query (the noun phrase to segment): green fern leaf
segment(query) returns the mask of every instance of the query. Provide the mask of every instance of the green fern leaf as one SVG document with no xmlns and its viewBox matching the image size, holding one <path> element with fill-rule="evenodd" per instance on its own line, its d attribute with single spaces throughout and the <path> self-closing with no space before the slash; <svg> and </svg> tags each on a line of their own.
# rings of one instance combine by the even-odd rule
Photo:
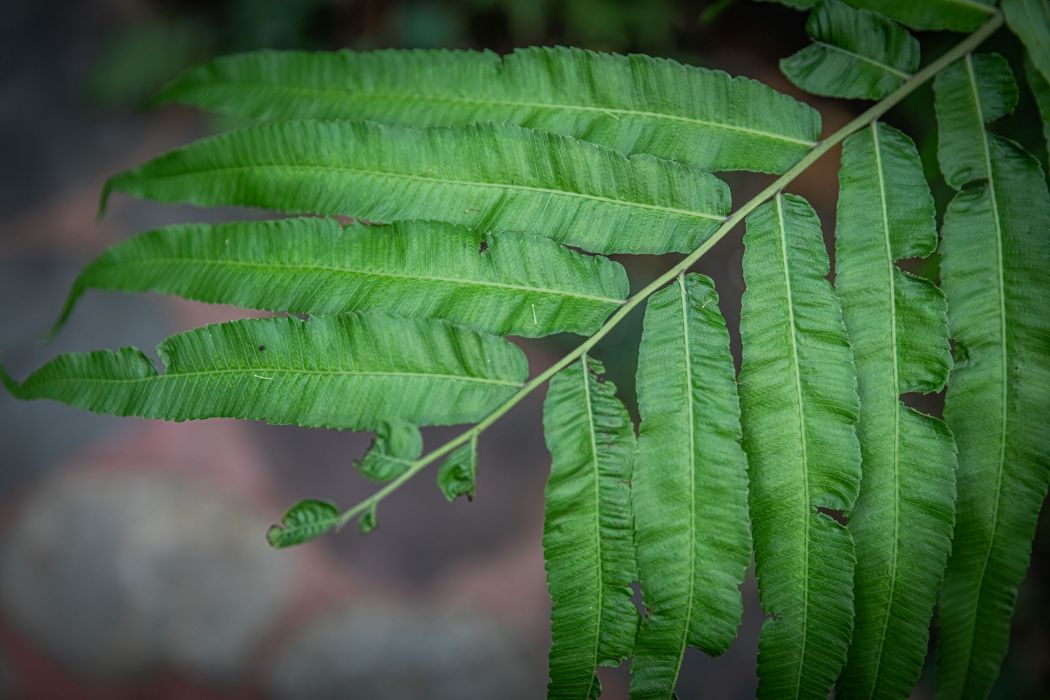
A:
<svg viewBox="0 0 1050 700">
<path fill-rule="evenodd" d="M 1050 151 L 1050 82 L 1035 67 L 1029 58 L 1025 62 L 1025 73 L 1027 82 L 1037 104 L 1043 127 L 1044 141 Z"/>
<path fill-rule="evenodd" d="M 1006 649 L 1016 590 L 1027 569 L 1032 540 L 1049 479 L 1045 420 L 1050 411 L 1050 321 L 1044 309 L 1050 293 L 1050 245 L 1045 230 L 1050 217 L 1050 197 L 1038 162 L 1013 142 L 986 130 L 985 125 L 1011 112 L 1018 96 L 1007 61 L 996 55 L 967 56 L 940 75 L 935 83 L 935 105 L 940 130 L 939 157 L 945 178 L 959 192 L 947 210 L 943 228 L 943 277 L 958 364 L 948 384 L 945 415 L 959 447 L 957 524 L 941 597 L 938 658 L 939 696 L 948 699 L 985 697 L 990 692 Z"/>
<path fill-rule="evenodd" d="M 316 538 L 337 527 L 340 513 L 337 507 L 331 502 L 312 499 L 306 499 L 295 504 L 284 516 L 281 523 L 271 526 L 266 535 L 268 543 L 275 548 L 284 548 L 299 545 Z"/>
<path fill-rule="evenodd" d="M 969 32 L 975 30 L 994 15 L 996 0 L 845 0 L 852 6 L 873 11 L 894 19 L 911 28 L 921 30 L 946 30 L 962 32 Z"/>
<path fill-rule="evenodd" d="M 627 154 L 646 153 L 693 164 L 705 170 L 752 170 L 781 173 L 806 154 L 820 133 L 820 118 L 815 110 L 756 81 L 641 55 L 622 56 L 561 47 L 519 49 L 502 59 L 494 53 L 438 50 L 318 53 L 266 51 L 222 58 L 187 72 L 164 91 L 159 100 L 189 104 L 228 114 L 269 119 L 362 119 L 413 126 L 446 126 L 483 122 L 516 124 L 593 141 Z"/>
<path fill-rule="evenodd" d="M 546 491 L 546 511 L 543 541 L 550 593 L 553 602 L 549 698 L 589 700 L 598 696 L 600 689 L 595 671 L 597 666 L 616 666 L 631 652 L 639 616 L 632 602 L 630 584 L 635 577 L 629 480 L 635 451 L 634 429 L 625 408 L 616 396 L 613 384 L 605 379 L 602 364 L 586 356 L 551 379 L 544 407 L 544 434 L 553 459 Z"/>
<path fill-rule="evenodd" d="M 1022 41 L 1032 62 L 1045 80 L 1050 80 L 1050 6 L 1046 0 L 1003 0 L 1003 11 L 1007 25 Z"/>
<path fill-rule="evenodd" d="M 251 319 L 209 326 L 167 338 L 157 350 L 168 371 L 160 374 L 146 355 L 136 348 L 60 355 L 19 384 L 3 372 L 0 378 L 11 393 L 19 399 L 52 399 L 100 413 L 181 421 L 217 417 L 263 420 L 269 423 L 345 429 L 376 429 L 386 420 L 400 420 L 420 425 L 465 423 L 477 420 L 516 391 L 528 373 L 524 356 L 517 347 L 497 337 L 470 331 L 441 321 L 407 320 L 387 316 L 352 314 L 303 322 L 295 318 Z"/>
<path fill-rule="evenodd" d="M 851 591 L 855 558 L 851 535 L 827 511 L 848 515 L 856 498 L 860 473 L 860 453 L 854 427 L 859 407 L 853 362 L 838 301 L 827 279 L 828 259 L 816 214 L 804 199 L 790 195 L 778 195 L 748 216 L 743 266 L 746 284 L 740 324 L 744 361 L 739 375 L 745 447 L 749 463 L 756 568 L 762 606 L 770 618 L 764 623 L 759 648 L 759 697 L 764 698 L 826 698 L 845 660 L 852 629 L 853 607 Z"/>
<path fill-rule="evenodd" d="M 254 126 L 198 141 L 109 179 L 102 196 L 103 205 L 112 190 L 161 201 L 258 206 L 289 212 L 352 216 L 378 222 L 417 218 L 436 219 L 484 230 L 521 230 L 540 234 L 595 252 L 654 253 L 691 250 L 717 229 L 731 205 L 727 186 L 715 177 L 688 166 L 643 155 L 628 158 L 601 146 L 530 129 L 489 124 L 449 128 L 415 129 L 360 122 L 295 121 Z"/>
<path fill-rule="evenodd" d="M 364 476 L 375 481 L 382 482 L 392 479 L 403 473 L 422 455 L 423 441 L 421 433 L 415 425 L 401 421 L 383 421 L 377 430 L 373 443 L 363 458 L 355 464 Z"/>
<path fill-rule="evenodd" d="M 862 487 L 848 526 L 855 542 L 857 561 L 854 589 L 856 616 L 848 661 L 838 689 L 840 698 L 908 697 L 919 676 L 928 645 L 929 625 L 950 548 L 954 514 L 956 461 L 954 440 L 943 422 L 901 404 L 899 393 L 941 391 L 951 367 L 945 297 L 931 281 L 900 271 L 895 261 L 906 258 L 923 258 L 933 253 L 937 244 L 934 205 L 915 146 L 905 134 L 879 122 L 847 139 L 843 147 L 836 231 L 836 286 L 856 361 L 861 408 L 858 432 L 862 455 Z"/>
<path fill-rule="evenodd" d="M 646 614 L 636 642 L 631 685 L 631 698 L 669 698 L 673 691 L 687 643 L 716 655 L 726 650 L 735 637 L 743 611 L 739 588 L 750 560 L 750 533 L 748 525 L 746 460 L 742 449 L 739 407 L 728 335 L 712 280 L 692 273 L 653 295 L 648 302 L 640 351 L 637 382 L 641 417 L 639 448 L 632 491 L 635 506 L 636 550 Z"/>
<path fill-rule="evenodd" d="M 476 487 L 477 459 L 477 436 L 475 435 L 469 442 L 454 450 L 440 466 L 437 477 L 438 486 L 447 500 L 451 502 L 462 496 L 466 496 L 468 500 L 473 500 Z"/>
<path fill-rule="evenodd" d="M 805 29 L 815 43 L 780 62 L 781 71 L 798 87 L 813 94 L 845 98 L 879 99 L 896 89 L 918 68 L 920 56 L 919 42 L 898 25 L 876 13 L 854 9 L 839 0 L 823 0 L 811 13 Z"/>
<path fill-rule="evenodd" d="M 822 0 L 757 0 L 763 2 L 776 3 L 798 10 L 806 10 L 811 9 L 818 4 Z"/>
<path fill-rule="evenodd" d="M 174 226 L 148 232 L 112 247 L 84 270 L 73 286 L 59 325 L 87 288 L 174 293 L 194 300 L 300 313 L 331 314 L 358 310 L 383 312 L 401 316 L 440 318 L 500 335 L 540 336 L 563 331 L 592 332 L 623 302 L 629 287 L 623 267 L 604 258 L 581 255 L 542 237 L 509 232 L 486 234 L 447 224 L 420 221 L 381 226 L 342 226 L 334 220 L 313 218 L 224 224 Z"/>
</svg>

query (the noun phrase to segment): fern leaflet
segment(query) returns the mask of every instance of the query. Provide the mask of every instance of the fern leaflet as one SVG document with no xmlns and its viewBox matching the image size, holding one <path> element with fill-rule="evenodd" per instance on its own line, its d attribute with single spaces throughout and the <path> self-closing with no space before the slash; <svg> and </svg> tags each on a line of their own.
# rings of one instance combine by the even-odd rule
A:
<svg viewBox="0 0 1050 700">
<path fill-rule="evenodd" d="M 990 691 L 1006 647 L 1016 589 L 1025 572 L 1038 516 L 1050 478 L 1046 456 L 1044 419 L 1050 409 L 1050 323 L 1042 311 L 1050 286 L 1050 244 L 1045 236 L 1050 213 L 1050 197 L 1038 162 L 1012 141 L 988 131 L 985 126 L 1012 111 L 1018 91 L 1005 60 L 997 55 L 967 56 L 940 75 L 935 83 L 935 104 L 940 131 L 939 158 L 946 181 L 959 191 L 947 210 L 943 230 L 943 275 L 957 362 L 949 383 L 944 415 L 958 442 L 959 458 L 957 518 L 952 551 L 944 581 L 939 619 L 938 684 L 940 698 L 984 697 Z"/>
</svg>

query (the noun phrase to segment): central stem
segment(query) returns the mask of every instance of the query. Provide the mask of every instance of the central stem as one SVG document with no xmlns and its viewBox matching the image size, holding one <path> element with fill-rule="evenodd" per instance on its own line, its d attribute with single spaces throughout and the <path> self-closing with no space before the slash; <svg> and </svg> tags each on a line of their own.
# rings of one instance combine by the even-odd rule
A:
<svg viewBox="0 0 1050 700">
<path fill-rule="evenodd" d="M 718 229 L 694 251 L 631 297 L 591 336 L 553 365 L 523 385 L 517 392 L 470 429 L 418 459 L 404 472 L 372 495 L 341 515 L 337 524 L 341 527 L 362 512 L 372 507 L 425 467 L 481 433 L 533 391 L 541 386 L 557 373 L 582 357 L 647 298 L 685 272 L 752 212 L 782 190 L 817 161 L 852 134 L 864 128 L 882 116 L 918 88 L 956 61 L 969 54 L 1003 25 L 1002 13 L 997 12 L 979 29 L 903 83 L 899 88 L 816 145 L 808 154 L 758 194 L 730 215 Z"/>
</svg>

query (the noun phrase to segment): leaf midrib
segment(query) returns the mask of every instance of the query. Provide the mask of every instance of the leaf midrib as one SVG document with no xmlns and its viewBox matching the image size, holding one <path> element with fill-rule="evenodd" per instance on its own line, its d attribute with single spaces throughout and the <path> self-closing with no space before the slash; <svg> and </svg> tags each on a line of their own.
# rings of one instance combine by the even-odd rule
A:
<svg viewBox="0 0 1050 700">
<path fill-rule="evenodd" d="M 695 597 L 696 573 L 696 497 L 695 420 L 693 400 L 693 379 L 690 344 L 690 334 L 686 288 L 683 274 L 678 277 L 680 292 L 680 305 L 682 317 L 684 349 L 684 367 L 687 384 L 685 401 L 687 414 L 689 494 L 690 514 L 689 567 L 688 603 L 685 610 L 683 633 L 676 662 L 675 672 L 671 687 L 676 684 L 687 644 Z"/>
<path fill-rule="evenodd" d="M 414 274 L 399 274 L 384 270 L 366 270 L 348 267 L 343 267 L 275 261 L 256 261 L 237 259 L 199 258 L 190 258 L 178 256 L 152 256 L 148 258 L 129 259 L 113 259 L 112 263 L 105 267 L 119 268 L 131 266 L 157 266 L 180 263 L 193 266 L 210 265 L 215 266 L 248 267 L 279 270 L 304 270 L 322 272 L 333 272 L 353 276 L 366 276 L 415 281 L 449 283 L 464 286 L 487 287 L 531 292 L 553 296 L 578 298 L 584 300 L 621 306 L 625 300 L 571 291 L 544 287 L 520 285 L 477 279 L 418 275 Z"/>
<path fill-rule="evenodd" d="M 778 193 L 775 198 L 781 251 L 784 265 L 784 278 L 787 297 L 788 321 L 790 333 L 792 363 L 795 393 L 798 404 L 800 441 L 802 464 L 802 486 L 805 496 L 803 500 L 804 509 L 803 513 L 804 531 L 802 588 L 803 586 L 802 628 L 800 655 L 797 668 L 793 697 L 798 698 L 807 646 L 809 587 L 809 554 L 811 503 L 808 474 L 808 452 L 797 343 L 793 296 L 790 277 L 782 195 Z"/>
<path fill-rule="evenodd" d="M 674 215 L 679 215 L 724 223 L 726 216 L 645 203 L 614 199 L 598 195 L 531 186 L 447 178 L 440 178 L 408 173 L 396 173 L 358 168 L 311 163 L 282 164 L 260 163 L 241 166 L 214 166 L 196 169 L 185 172 L 151 173 L 144 170 L 138 171 L 137 176 L 145 179 L 156 180 L 198 176 L 211 173 L 257 171 L 265 169 L 289 171 L 315 170 L 354 173 L 367 177 L 403 179 L 447 185 L 532 192 L 605 203 L 610 205 L 652 210 Z M 120 175 L 113 181 L 115 187 L 120 190 Z M 276 209 L 285 209 L 279 206 L 272 206 Z M 136 181 L 132 175 L 131 185 Z"/>
<path fill-rule="evenodd" d="M 375 93 L 362 90 L 361 93 L 369 99 L 396 101 L 441 102 L 530 108 L 569 111 L 593 112 L 614 115 L 618 114 L 660 120 L 677 121 L 711 128 L 734 131 L 811 148 L 816 142 L 757 129 L 679 115 L 631 109 L 563 103 L 552 103 L 505 100 L 484 100 L 473 98 L 407 94 Z M 302 94 L 325 94 L 342 97 L 351 91 L 345 89 L 292 85 L 285 83 L 268 83 L 256 81 L 223 80 L 223 88 L 234 87 L 247 89 L 262 88 Z"/>
<path fill-rule="evenodd" d="M 909 73 L 899 70 L 894 67 L 877 60 L 821 40 L 814 40 L 814 44 L 839 52 L 859 60 L 870 64 L 887 73 L 894 75 L 902 80 L 906 80 L 913 76 Z"/>
<path fill-rule="evenodd" d="M 86 376 L 66 377 L 53 379 L 39 378 L 33 381 L 31 386 L 35 387 L 72 382 L 84 383 L 130 384 L 172 379 L 180 379 L 239 374 L 249 374 L 256 375 L 260 372 L 277 375 L 299 375 L 333 377 L 351 376 L 372 377 L 411 377 L 452 381 L 463 381 L 505 386 L 520 387 L 520 382 L 462 375 L 454 375 L 435 373 L 411 372 L 335 370 L 316 370 L 262 367 L 250 367 L 248 368 L 229 368 L 210 370 L 181 371 L 158 373 L 141 377 L 96 377 Z M 271 379 L 256 376 L 261 379 Z"/>
<path fill-rule="evenodd" d="M 584 394 L 588 424 L 588 436 L 590 441 L 594 481 L 595 506 L 594 529 L 597 571 L 599 580 L 598 595 L 594 628 L 594 639 L 591 647 L 593 651 L 591 668 L 596 670 L 598 659 L 598 649 L 601 633 L 601 624 L 604 611 L 604 571 L 602 553 L 602 541 L 600 527 L 601 512 L 600 501 L 600 471 L 593 414 L 593 405 L 591 397 L 588 357 L 585 353 L 581 358 L 581 371 L 584 387 Z M 597 675 L 592 671 L 591 678 L 585 697 L 590 698 Z"/>
<path fill-rule="evenodd" d="M 996 10 L 994 6 L 989 5 L 972 0 L 943 0 L 951 4 L 955 4 L 980 10 L 990 15 L 994 14 Z"/>
<path fill-rule="evenodd" d="M 995 225 L 996 240 L 997 284 L 1000 323 L 1001 415 L 999 436 L 1000 448 L 992 512 L 992 525 L 987 548 L 978 578 L 977 605 L 982 601 L 987 570 L 999 525 L 999 510 L 1001 498 L 1008 422 L 1008 376 L 1007 361 L 1008 353 L 1006 329 L 1005 285 L 1003 273 L 1003 251 L 1002 228 L 999 214 L 998 197 L 993 174 L 989 141 L 972 60 L 972 54 L 967 54 L 964 60 L 975 105 L 986 168 L 988 193 Z M 967 654 L 966 678 L 973 672 L 972 657 L 978 631 L 975 623 L 970 636 Z"/>
<path fill-rule="evenodd" d="M 893 517 L 892 550 L 888 598 L 874 664 L 874 678 L 868 698 L 879 697 L 877 690 L 882 679 L 879 672 L 883 653 L 887 639 L 887 632 L 893 609 L 899 562 L 900 500 L 899 456 L 901 424 L 901 411 L 896 320 L 896 300 L 895 259 L 892 252 L 884 171 L 882 160 L 877 120 L 871 126 L 876 169 L 878 180 L 887 268 L 889 273 L 890 340 L 894 414 L 893 418 L 894 430 L 892 458 Z"/>
</svg>

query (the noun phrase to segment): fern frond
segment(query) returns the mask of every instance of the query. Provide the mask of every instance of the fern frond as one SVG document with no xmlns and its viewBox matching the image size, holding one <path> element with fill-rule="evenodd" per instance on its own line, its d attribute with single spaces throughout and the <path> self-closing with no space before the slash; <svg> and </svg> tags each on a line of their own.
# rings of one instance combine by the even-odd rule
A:
<svg viewBox="0 0 1050 700">
<path fill-rule="evenodd" d="M 591 700 L 601 693 L 595 670 L 599 666 L 616 666 L 631 653 L 639 616 L 631 600 L 630 584 L 635 578 L 630 491 L 635 439 L 632 422 L 600 363 L 585 356 L 552 378 L 544 406 L 544 435 L 553 460 L 546 490 L 546 509 L 543 543 L 551 598 L 553 602 L 549 700 Z"/>
<path fill-rule="evenodd" d="M 839 0 L 824 0 L 815 7 L 807 22 L 806 29 L 814 43 L 780 62 L 781 71 L 798 87 L 813 94 L 845 98 L 880 99 L 900 86 L 918 68 L 920 56 L 919 42 L 897 24 L 873 12 L 854 9 Z"/>
<path fill-rule="evenodd" d="M 820 132 L 820 115 L 811 108 L 756 81 L 641 55 L 622 56 L 561 47 L 536 47 L 517 50 L 503 58 L 490 52 L 432 50 L 319 53 L 265 51 L 221 58 L 186 73 L 165 89 L 159 100 L 185 103 L 223 113 L 266 119 L 361 119 L 412 126 L 446 126 L 483 122 L 516 124 L 592 141 L 628 154 L 645 153 L 689 163 L 706 170 L 751 170 L 779 173 L 791 166 L 812 147 Z"/>
<path fill-rule="evenodd" d="M 749 463 L 752 523 L 761 605 L 769 617 L 763 625 L 759 651 L 759 697 L 764 698 L 826 698 L 846 658 L 853 620 L 852 584 L 855 559 L 851 535 L 827 511 L 848 515 L 856 497 L 860 475 L 860 453 L 854 427 L 859 410 L 854 367 L 839 304 L 828 280 L 828 259 L 816 214 L 804 199 L 780 194 L 748 216 L 743 266 L 746 283 L 740 325 L 744 361 L 739 375 L 745 447 Z"/>
<path fill-rule="evenodd" d="M 150 359 L 137 348 L 60 355 L 19 384 L 3 373 L 4 385 L 20 399 L 52 399 L 100 413 L 180 421 L 219 417 L 261 420 L 269 423 L 356 430 L 378 428 L 383 421 L 398 420 L 420 425 L 445 425 L 476 421 L 518 389 L 528 373 L 523 352 L 505 340 L 438 321 L 410 320 L 378 315 L 351 314 L 303 321 L 290 317 L 245 320 L 213 325 L 168 338 L 156 348 L 168 371 L 160 374 Z"/>
<path fill-rule="evenodd" d="M 258 206 L 287 212 L 353 216 L 375 222 L 427 218 L 488 230 L 528 230 L 593 252 L 654 253 L 691 250 L 716 229 L 731 205 L 727 186 L 715 177 L 688 166 L 642 154 L 627 158 L 608 148 L 540 131 L 490 124 L 448 128 L 416 129 L 359 122 L 293 121 L 253 126 L 201 140 L 110 178 L 103 192 L 102 203 L 113 190 L 160 201 Z"/>
<path fill-rule="evenodd" d="M 626 273 L 617 262 L 577 253 L 543 237 L 512 232 L 484 233 L 437 222 L 415 221 L 382 226 L 342 226 L 335 220 L 311 218 L 207 225 L 179 225 L 148 232 L 110 248 L 84 270 L 74 284 L 58 325 L 66 319 L 79 297 L 89 288 L 130 291 L 159 291 L 208 302 L 295 313 L 332 314 L 353 311 L 377 311 L 399 316 L 440 318 L 500 335 L 541 336 L 564 331 L 591 333 L 623 302 L 629 289 Z"/>
<path fill-rule="evenodd" d="M 1050 216 L 1050 196 L 1038 162 L 1015 143 L 986 130 L 987 125 L 1011 111 L 1018 95 L 1007 61 L 996 55 L 967 56 L 940 75 L 935 83 L 935 105 L 940 132 L 939 157 L 946 180 L 959 191 L 946 212 L 943 230 L 943 277 L 957 362 L 948 386 L 945 415 L 959 447 L 957 522 L 941 598 L 939 622 L 938 684 L 940 698 L 985 697 L 991 690 L 1008 643 L 1010 621 L 1018 585 L 1027 569 L 1033 535 L 1049 481 L 1045 418 L 1050 412 L 1050 319 L 1044 311 L 1050 293 L 1050 243 L 1045 232 Z"/>
<path fill-rule="evenodd" d="M 905 134 L 879 122 L 847 139 L 842 152 L 836 231 L 836 285 L 857 368 L 861 406 L 858 433 L 862 455 L 862 485 L 848 528 L 854 539 L 857 558 L 854 588 L 856 616 L 848 661 L 839 685 L 840 698 L 908 697 L 917 680 L 927 651 L 929 624 L 950 547 L 954 515 L 956 458 L 954 441 L 943 422 L 901 404 L 899 393 L 941 391 L 951 368 L 944 294 L 930 281 L 899 270 L 896 260 L 930 256 L 937 247 L 934 205 L 915 146 Z"/>
<path fill-rule="evenodd" d="M 690 273 L 650 297 L 645 315 L 637 378 L 641 423 L 633 489 L 638 568 L 646 613 L 636 644 L 631 683 L 631 698 L 671 698 L 687 644 L 716 655 L 726 650 L 736 635 L 743 610 L 739 589 L 750 559 L 750 533 L 748 525 L 746 460 L 741 445 L 740 415 L 728 334 L 712 280 Z"/>
</svg>

